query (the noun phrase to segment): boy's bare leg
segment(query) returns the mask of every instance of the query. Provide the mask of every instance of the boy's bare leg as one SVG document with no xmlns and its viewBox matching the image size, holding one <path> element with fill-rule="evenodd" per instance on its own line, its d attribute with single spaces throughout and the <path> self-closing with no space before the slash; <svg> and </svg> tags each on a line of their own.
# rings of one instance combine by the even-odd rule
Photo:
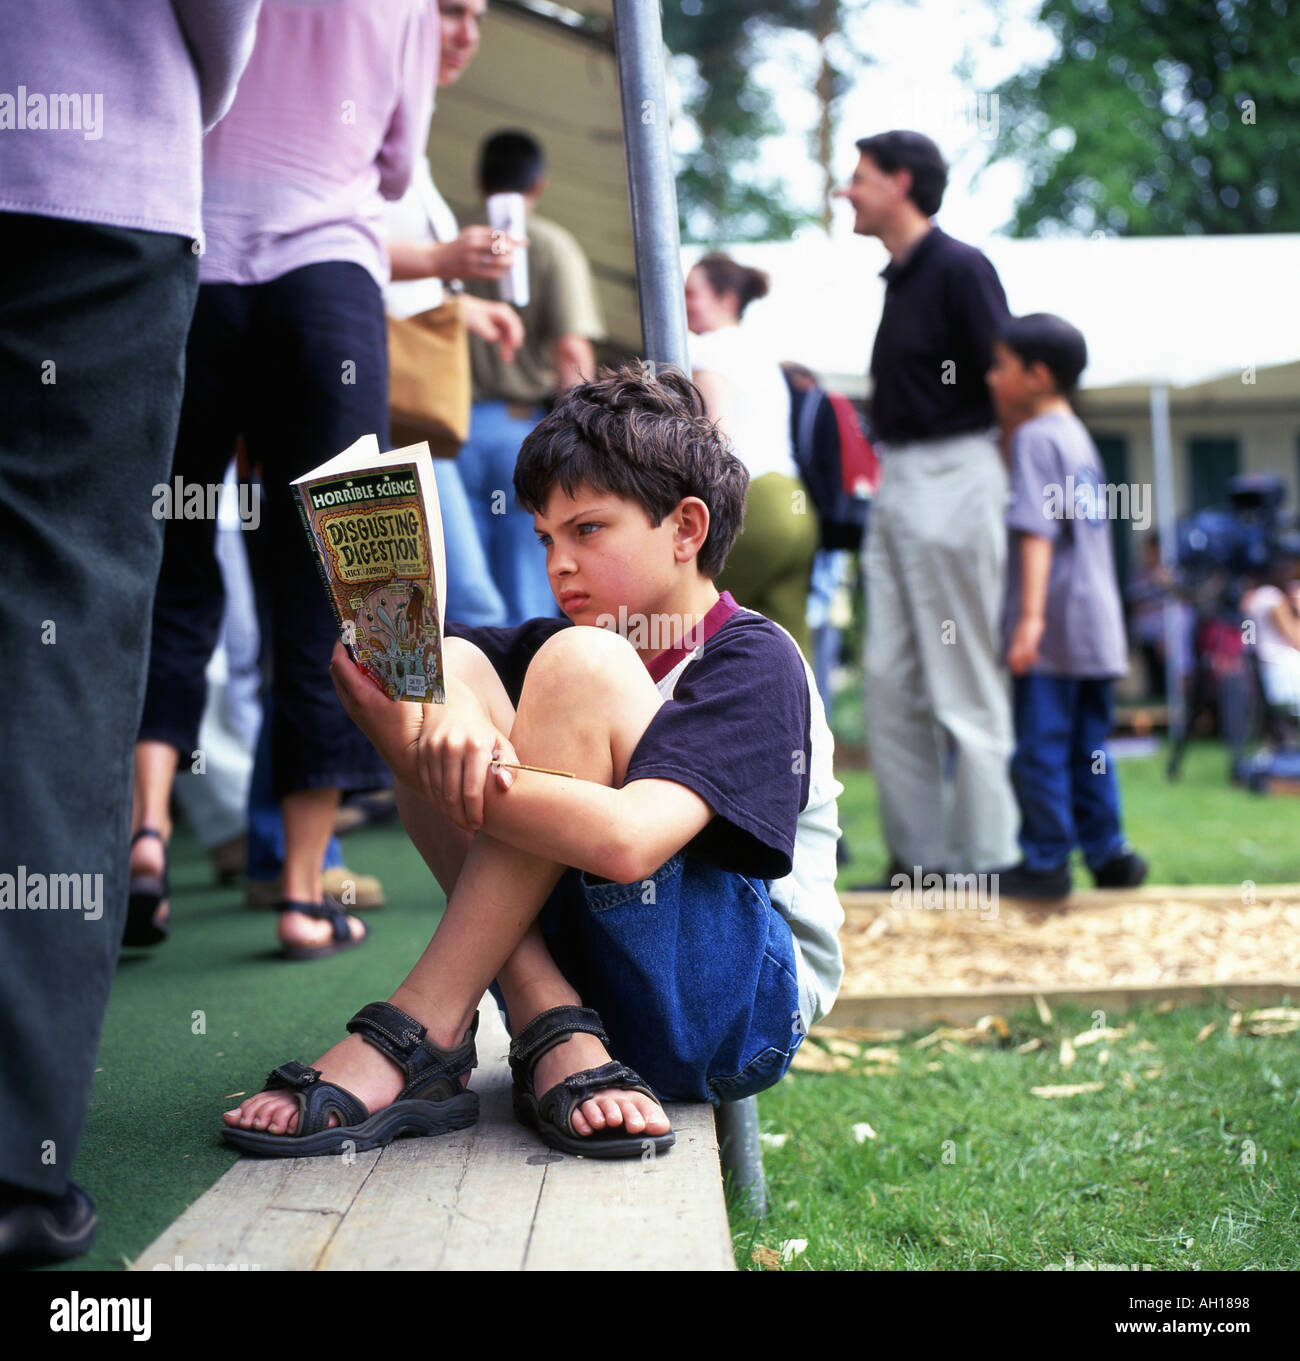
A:
<svg viewBox="0 0 1300 1361">
<path fill-rule="evenodd" d="M 407 792 L 400 797 L 404 820 L 416 844 L 439 876 L 455 877 L 445 916 L 415 967 L 392 996 L 392 1003 L 424 1023 L 434 1044 L 452 1046 L 462 1039 L 488 983 L 498 977 L 516 1030 L 551 1006 L 578 1003 L 580 999 L 550 959 L 534 920 L 565 867 L 510 846 L 481 830 L 470 842 L 458 875 L 454 875 L 460 842 L 445 837 L 449 825 L 436 808 Z M 573 630 L 553 638 L 531 666 L 509 736 L 522 762 L 572 770 L 578 777 L 607 784 L 620 784 L 632 752 L 662 699 L 633 650 L 610 634 Z M 393 1101 L 403 1083 L 398 1069 L 357 1036 L 348 1036 L 312 1066 L 353 1093 L 373 1111 Z M 572 1118 L 580 1135 L 608 1125 L 625 1125 L 630 1133 L 664 1133 L 669 1126 L 658 1104 L 641 1095 L 615 1089 L 587 1101 Z M 607 1062 L 610 1056 L 596 1038 L 579 1034 L 547 1053 L 538 1064 L 534 1083 L 539 1094 L 569 1074 Z M 297 1126 L 297 1101 L 280 1093 L 256 1095 L 226 1117 L 228 1123 L 282 1134 Z M 479 691 L 500 728 L 504 693 L 490 697 Z M 519 779 L 555 779 L 519 772 Z"/>
</svg>

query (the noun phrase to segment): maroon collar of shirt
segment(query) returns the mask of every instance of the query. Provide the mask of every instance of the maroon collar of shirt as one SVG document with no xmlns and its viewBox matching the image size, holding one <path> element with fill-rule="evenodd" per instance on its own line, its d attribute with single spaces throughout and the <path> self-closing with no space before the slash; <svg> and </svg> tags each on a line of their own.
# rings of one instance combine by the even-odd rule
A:
<svg viewBox="0 0 1300 1361">
<path fill-rule="evenodd" d="M 718 632 L 740 608 L 728 591 L 723 591 L 718 601 L 706 614 L 696 627 L 683 638 L 679 646 L 665 650 L 652 659 L 646 666 L 651 678 L 656 684 L 666 676 L 681 662 Z"/>
</svg>

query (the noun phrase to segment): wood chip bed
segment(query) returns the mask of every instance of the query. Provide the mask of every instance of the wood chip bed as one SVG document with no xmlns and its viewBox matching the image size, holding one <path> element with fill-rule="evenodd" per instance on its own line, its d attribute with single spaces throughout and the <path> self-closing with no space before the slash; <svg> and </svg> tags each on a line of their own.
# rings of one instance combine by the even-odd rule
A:
<svg viewBox="0 0 1300 1361">
<path fill-rule="evenodd" d="M 847 968 L 840 995 L 884 995 L 922 991 L 946 993 L 969 988 L 1008 986 L 1044 988 L 1201 984 L 1258 979 L 1300 979 L 1300 885 L 1256 888 L 1254 903 L 1242 904 L 1240 889 L 1148 889 L 1117 902 L 1108 895 L 1085 894 L 1069 907 L 1022 905 L 1003 899 L 986 911 L 893 907 L 888 894 L 847 895 L 847 920 L 841 934 Z"/>
</svg>

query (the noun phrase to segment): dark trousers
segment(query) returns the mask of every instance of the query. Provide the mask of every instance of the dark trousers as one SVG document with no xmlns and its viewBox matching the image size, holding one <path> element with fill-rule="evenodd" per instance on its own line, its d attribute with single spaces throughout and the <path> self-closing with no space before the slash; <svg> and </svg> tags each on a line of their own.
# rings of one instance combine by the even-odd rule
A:
<svg viewBox="0 0 1300 1361">
<path fill-rule="evenodd" d="M 338 630 L 289 483 L 367 434 L 386 435 L 388 421 L 386 327 L 379 287 L 365 270 L 353 263 L 331 262 L 303 267 L 264 284 L 203 284 L 187 348 L 187 380 L 172 477 L 185 487 L 220 483 L 242 432 L 251 463 L 262 470 L 259 535 L 268 597 L 274 699 L 269 716 L 274 796 L 316 788 L 362 789 L 388 784 L 388 771 L 368 741 L 343 713 L 327 671 Z M 174 745 L 187 763 L 195 749 L 206 693 L 204 673 L 220 632 L 224 593 L 215 551 L 215 521 L 205 517 L 169 519 L 153 619 L 153 642 L 140 738 Z"/>
<path fill-rule="evenodd" d="M 54 1195 L 65 1190 L 88 1110 L 95 1059 L 125 918 L 133 746 L 141 710 L 153 593 L 162 545 L 162 524 L 152 516 L 153 489 L 170 467 L 182 394 L 185 337 L 195 302 L 198 261 L 187 238 L 0 212 L 0 636 L 3 640 L 3 692 L 0 702 L 0 873 L 0 976 L 0 1180 Z M 57 896 L 67 908 L 32 907 Z"/>
<path fill-rule="evenodd" d="M 1118 784 L 1106 744 L 1112 728 L 1112 680 L 1031 674 L 1014 678 L 1013 697 L 1016 745 L 1011 765 L 1012 780 L 1021 813 L 1020 843 L 1026 867 L 1036 871 L 1052 871 L 1066 864 L 1075 845 L 1081 848 L 1089 868 L 1096 871 L 1124 847 Z"/>
</svg>

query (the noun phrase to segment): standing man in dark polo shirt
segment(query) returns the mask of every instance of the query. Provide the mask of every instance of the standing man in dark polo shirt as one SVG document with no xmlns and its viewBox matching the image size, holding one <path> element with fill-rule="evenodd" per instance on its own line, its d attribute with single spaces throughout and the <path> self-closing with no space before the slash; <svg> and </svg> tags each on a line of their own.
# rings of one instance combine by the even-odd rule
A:
<svg viewBox="0 0 1300 1361">
<path fill-rule="evenodd" d="M 995 268 L 980 252 L 949 237 L 932 222 L 946 188 L 947 168 L 936 144 L 916 132 L 894 131 L 859 140 L 860 162 L 842 196 L 855 206 L 855 232 L 879 238 L 889 252 L 884 308 L 872 353 L 872 426 L 883 469 L 866 550 L 868 610 L 867 717 L 891 874 L 916 867 L 961 872 L 996 870 L 1017 861 L 1017 811 L 1007 769 L 1013 743 L 1010 710 L 996 650 L 1005 567 L 1007 475 L 992 433 L 994 417 L 985 381 L 996 330 L 1009 314 Z"/>
</svg>

